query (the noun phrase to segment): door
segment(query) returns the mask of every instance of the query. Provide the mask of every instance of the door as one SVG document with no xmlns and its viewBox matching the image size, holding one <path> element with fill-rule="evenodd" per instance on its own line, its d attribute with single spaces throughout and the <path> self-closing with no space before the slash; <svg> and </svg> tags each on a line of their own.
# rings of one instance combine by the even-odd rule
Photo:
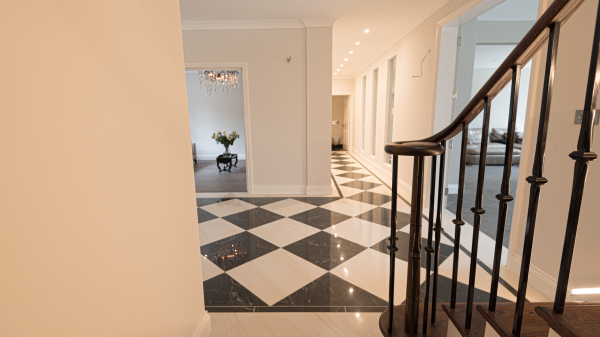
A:
<svg viewBox="0 0 600 337">
<path fill-rule="evenodd" d="M 343 119 L 343 137 L 342 141 L 343 145 L 343 149 L 347 151 L 349 150 L 349 115 L 348 111 L 349 107 L 349 96 L 345 96 L 343 101 L 344 106 L 343 111 L 344 112 Z"/>
</svg>

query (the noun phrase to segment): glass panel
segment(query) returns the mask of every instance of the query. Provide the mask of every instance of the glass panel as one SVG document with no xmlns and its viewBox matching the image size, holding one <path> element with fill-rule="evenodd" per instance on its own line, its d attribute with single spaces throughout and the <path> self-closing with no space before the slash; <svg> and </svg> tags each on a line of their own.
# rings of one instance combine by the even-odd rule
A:
<svg viewBox="0 0 600 337">
<path fill-rule="evenodd" d="M 365 127 L 366 129 L 365 120 L 366 100 L 366 75 L 362 80 L 362 123 L 361 128 L 362 126 L 361 141 L 361 150 L 365 151 L 364 150 L 365 146 Z"/>
<path fill-rule="evenodd" d="M 376 145 L 376 133 L 377 111 L 377 104 L 378 82 L 378 69 L 375 69 L 373 72 L 372 96 L 371 123 L 371 155 L 375 157 Z"/>
<path fill-rule="evenodd" d="M 387 100 L 388 98 L 387 107 L 386 130 L 387 135 L 386 139 L 386 143 L 393 142 L 393 128 L 394 106 L 395 86 L 396 64 L 396 59 L 395 57 L 388 61 L 388 87 Z M 392 161 L 392 157 L 390 155 L 386 155 L 386 160 L 390 165 Z"/>
</svg>

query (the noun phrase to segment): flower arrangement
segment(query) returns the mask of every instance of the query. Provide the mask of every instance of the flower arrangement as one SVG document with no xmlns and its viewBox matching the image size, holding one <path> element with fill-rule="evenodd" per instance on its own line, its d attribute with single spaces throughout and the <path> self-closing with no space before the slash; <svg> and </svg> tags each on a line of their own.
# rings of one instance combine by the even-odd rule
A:
<svg viewBox="0 0 600 337">
<path fill-rule="evenodd" d="M 239 138 L 241 136 L 234 130 L 233 132 L 228 135 L 224 130 L 223 132 L 219 131 L 217 132 L 212 134 L 211 138 L 216 140 L 216 143 L 224 145 L 225 149 L 225 154 L 230 154 L 229 149 L 230 146 L 234 144 L 235 140 Z"/>
</svg>

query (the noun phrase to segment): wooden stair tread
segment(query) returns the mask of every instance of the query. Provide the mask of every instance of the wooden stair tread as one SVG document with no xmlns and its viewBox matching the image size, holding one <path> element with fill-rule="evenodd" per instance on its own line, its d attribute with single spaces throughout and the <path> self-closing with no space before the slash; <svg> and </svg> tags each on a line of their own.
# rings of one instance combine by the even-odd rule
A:
<svg viewBox="0 0 600 337">
<path fill-rule="evenodd" d="M 594 304 L 587 303 L 575 304 L 569 303 L 566 306 L 562 315 L 554 314 L 552 305 L 548 306 L 536 306 L 535 311 L 552 329 L 562 337 L 579 337 L 598 336 L 600 333 L 597 324 L 600 320 L 600 303 Z"/>
<path fill-rule="evenodd" d="M 485 328 L 485 321 L 482 316 L 474 312 L 472 316 L 471 327 L 470 329 L 465 329 L 465 325 L 467 304 L 465 303 L 457 303 L 455 309 L 451 309 L 449 305 L 445 304 L 442 304 L 442 307 L 449 319 L 451 321 L 462 336 L 465 337 L 484 336 Z"/>
<path fill-rule="evenodd" d="M 494 312 L 489 311 L 487 305 L 483 306 L 479 305 L 476 306 L 477 310 L 481 315 L 494 329 L 501 337 L 513 337 L 512 331 L 515 309 L 515 303 L 500 303 L 496 305 L 496 311 Z M 525 303 L 523 314 L 523 322 L 520 337 L 547 337 L 549 332 L 548 324 L 535 312 L 535 307 L 542 305 L 552 305 L 552 303 Z"/>
<path fill-rule="evenodd" d="M 387 331 L 389 319 L 388 310 L 387 308 L 380 317 L 379 325 L 381 333 L 385 336 L 394 337 L 407 337 L 411 335 L 406 332 L 404 327 L 405 321 L 405 305 L 401 305 L 397 306 L 394 306 L 393 319 L 393 330 L 390 335 Z M 423 311 L 424 307 L 423 303 L 420 302 L 419 309 L 418 333 L 413 336 L 418 337 L 426 336 L 443 337 L 447 337 L 447 332 L 448 320 L 439 305 L 436 308 L 436 324 L 434 325 L 429 324 L 427 333 L 425 336 L 422 332 L 423 322 Z"/>
</svg>

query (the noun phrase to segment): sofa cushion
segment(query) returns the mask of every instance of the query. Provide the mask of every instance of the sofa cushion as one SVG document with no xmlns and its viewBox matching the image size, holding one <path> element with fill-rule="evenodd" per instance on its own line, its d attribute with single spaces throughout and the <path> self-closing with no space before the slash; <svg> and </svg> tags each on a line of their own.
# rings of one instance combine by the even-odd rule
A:
<svg viewBox="0 0 600 337">
<path fill-rule="evenodd" d="M 496 143 L 488 143 L 488 147 L 487 152 L 488 155 L 505 155 L 506 146 L 504 144 Z M 479 144 L 467 144 L 467 154 L 478 155 L 482 152 Z M 513 149 L 513 154 L 519 154 L 521 153 L 520 149 L 515 146 Z"/>
<path fill-rule="evenodd" d="M 468 138 L 472 140 L 474 144 L 478 144 L 481 143 L 482 135 L 482 130 L 483 129 L 479 128 L 468 129 Z"/>
<path fill-rule="evenodd" d="M 507 129 L 505 128 L 492 128 L 492 132 L 490 134 L 490 140 L 494 141 L 495 140 L 499 140 L 506 139 L 505 135 L 507 131 Z"/>
</svg>

